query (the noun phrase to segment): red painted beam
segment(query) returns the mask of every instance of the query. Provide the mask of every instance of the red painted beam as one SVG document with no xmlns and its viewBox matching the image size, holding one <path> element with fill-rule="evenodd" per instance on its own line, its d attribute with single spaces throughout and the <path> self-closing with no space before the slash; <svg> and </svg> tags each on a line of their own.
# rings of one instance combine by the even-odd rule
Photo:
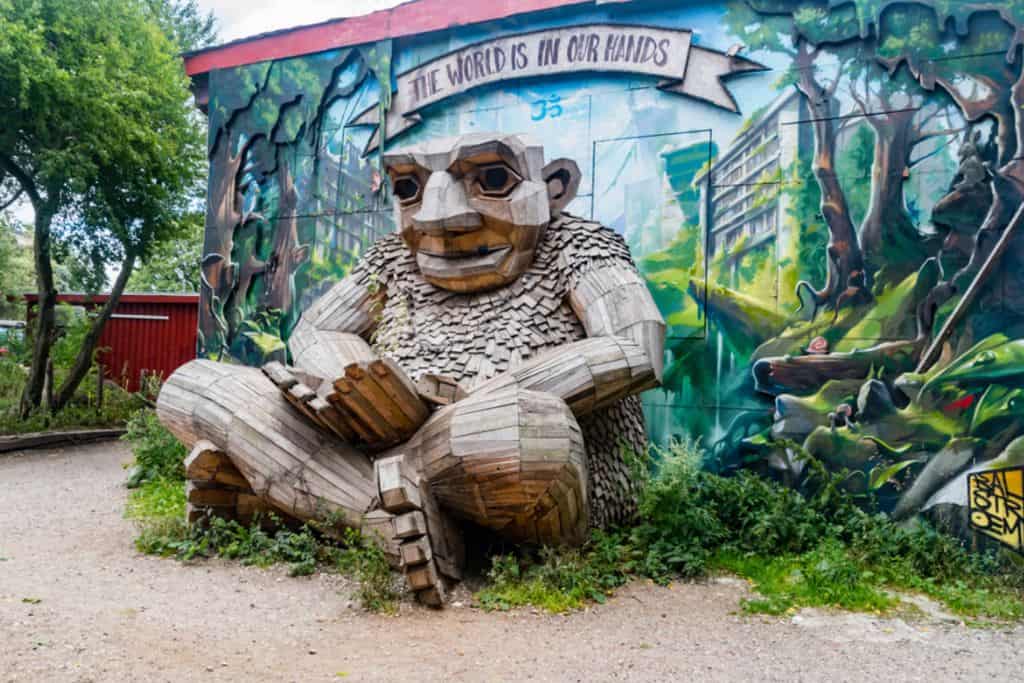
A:
<svg viewBox="0 0 1024 683">
<path fill-rule="evenodd" d="M 126 293 L 121 295 L 119 304 L 193 304 L 198 305 L 200 295 L 196 293 L 172 294 L 146 293 Z M 57 299 L 58 303 L 103 305 L 110 295 L 106 293 L 98 293 L 93 295 L 81 293 L 58 294 Z M 35 304 L 39 298 L 37 293 L 25 293 L 24 300 L 30 304 Z"/>
<path fill-rule="evenodd" d="M 380 10 L 367 15 L 333 20 L 317 24 L 292 28 L 251 37 L 184 55 L 186 74 L 193 76 L 213 70 L 325 51 L 342 47 L 370 43 L 378 40 L 407 36 L 500 19 L 520 14 L 566 6 L 593 2 L 593 0 L 415 0 L 388 10 Z"/>
</svg>

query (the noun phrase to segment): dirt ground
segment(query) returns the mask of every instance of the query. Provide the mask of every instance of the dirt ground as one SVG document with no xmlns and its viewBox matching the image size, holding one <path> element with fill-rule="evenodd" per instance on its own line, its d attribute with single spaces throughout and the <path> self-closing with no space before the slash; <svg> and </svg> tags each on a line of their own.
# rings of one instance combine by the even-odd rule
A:
<svg viewBox="0 0 1024 683">
<path fill-rule="evenodd" d="M 734 578 L 668 589 L 642 583 L 630 585 L 606 604 L 564 617 L 533 612 L 489 613 L 470 607 L 467 599 L 439 613 L 406 604 L 396 617 L 363 613 L 350 598 L 352 583 L 334 574 L 290 579 L 279 569 L 261 570 L 218 561 L 191 565 L 143 556 L 134 551 L 132 524 L 124 519 L 123 466 L 131 457 L 123 444 L 105 443 L 73 448 L 0 456 L 0 681 L 120 681 L 537 680 L 541 681 L 670 680 L 834 680 L 838 681 L 969 680 L 1019 677 L 1024 660 L 1024 628 L 975 630 L 944 619 L 905 620 L 812 611 L 781 619 L 744 616 L 736 612 L 746 586 Z"/>
</svg>

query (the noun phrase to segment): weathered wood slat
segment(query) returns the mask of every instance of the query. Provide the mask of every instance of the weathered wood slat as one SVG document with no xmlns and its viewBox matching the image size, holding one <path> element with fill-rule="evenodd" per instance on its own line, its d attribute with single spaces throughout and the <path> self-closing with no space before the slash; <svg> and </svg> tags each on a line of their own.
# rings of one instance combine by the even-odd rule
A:
<svg viewBox="0 0 1024 683">
<path fill-rule="evenodd" d="M 215 449 L 224 452 L 257 494 L 275 507 L 300 519 L 315 519 L 325 511 L 339 510 L 351 526 L 359 526 L 366 511 L 371 509 L 376 490 L 371 464 L 364 455 L 309 425 L 304 416 L 295 411 L 272 382 L 259 370 L 204 361 L 194 361 L 186 365 L 181 383 L 177 372 L 167 379 L 156 408 L 160 417 L 171 416 L 165 423 L 177 437 L 191 447 L 196 444 L 196 436 L 210 442 Z M 206 386 L 193 380 L 197 375 L 208 379 Z M 184 416 L 191 416 L 191 424 L 186 424 Z"/>
</svg>

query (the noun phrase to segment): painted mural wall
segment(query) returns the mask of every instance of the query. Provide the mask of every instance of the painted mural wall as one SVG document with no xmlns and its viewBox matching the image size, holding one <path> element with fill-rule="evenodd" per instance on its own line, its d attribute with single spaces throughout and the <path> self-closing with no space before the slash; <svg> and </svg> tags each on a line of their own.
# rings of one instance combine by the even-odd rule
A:
<svg viewBox="0 0 1024 683">
<path fill-rule="evenodd" d="M 708 451 L 706 466 L 724 472 L 746 467 L 800 487 L 810 456 L 846 476 L 847 487 L 901 520 L 923 514 L 965 533 L 1021 547 L 1020 466 L 1024 466 L 1024 231 L 1019 229 L 1024 196 L 1024 2 L 758 1 L 702 3 L 638 1 L 597 6 L 583 5 L 434 34 L 212 72 L 209 80 L 210 180 L 199 343 L 202 356 L 253 364 L 286 357 L 288 334 L 304 307 L 341 278 L 372 241 L 392 230 L 391 204 L 378 150 L 478 129 L 530 134 L 544 142 L 547 158 L 575 158 L 585 176 L 570 212 L 600 221 L 624 235 L 668 324 L 664 387 L 643 397 L 651 440 L 698 437 Z M 579 26 L 619 27 L 622 35 L 640 35 L 643 27 L 682 34 L 709 59 L 729 64 L 723 90 L 667 85 L 659 74 L 592 63 L 490 79 L 486 60 L 471 82 L 406 113 L 407 88 L 433 87 L 403 74 L 475 43 Z M 568 60 L 570 30 L 553 55 Z M 437 77 L 451 85 L 452 72 L 441 68 Z"/>
</svg>

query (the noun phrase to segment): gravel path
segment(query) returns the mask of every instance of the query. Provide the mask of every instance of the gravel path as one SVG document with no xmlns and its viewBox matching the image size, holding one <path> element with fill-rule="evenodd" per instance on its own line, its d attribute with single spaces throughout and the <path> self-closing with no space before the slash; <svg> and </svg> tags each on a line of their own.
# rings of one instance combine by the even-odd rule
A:
<svg viewBox="0 0 1024 683">
<path fill-rule="evenodd" d="M 118 681 L 539 680 L 564 681 L 645 680 L 847 680 L 851 681 L 1011 679 L 1019 677 L 1024 661 L 1024 629 L 974 630 L 955 624 L 806 611 L 782 620 L 737 615 L 737 604 L 746 591 L 742 582 L 728 579 L 667 589 L 637 582 L 604 605 L 563 617 L 525 611 L 489 614 L 466 606 L 435 612 L 407 605 L 396 618 L 372 615 L 350 606 L 351 582 L 333 574 L 294 579 L 277 569 L 263 570 L 212 561 L 191 566 L 139 555 L 132 546 L 133 528 L 123 517 L 123 467 L 131 456 L 122 444 L 110 443 L 0 457 L 0 681 Z"/>
</svg>

